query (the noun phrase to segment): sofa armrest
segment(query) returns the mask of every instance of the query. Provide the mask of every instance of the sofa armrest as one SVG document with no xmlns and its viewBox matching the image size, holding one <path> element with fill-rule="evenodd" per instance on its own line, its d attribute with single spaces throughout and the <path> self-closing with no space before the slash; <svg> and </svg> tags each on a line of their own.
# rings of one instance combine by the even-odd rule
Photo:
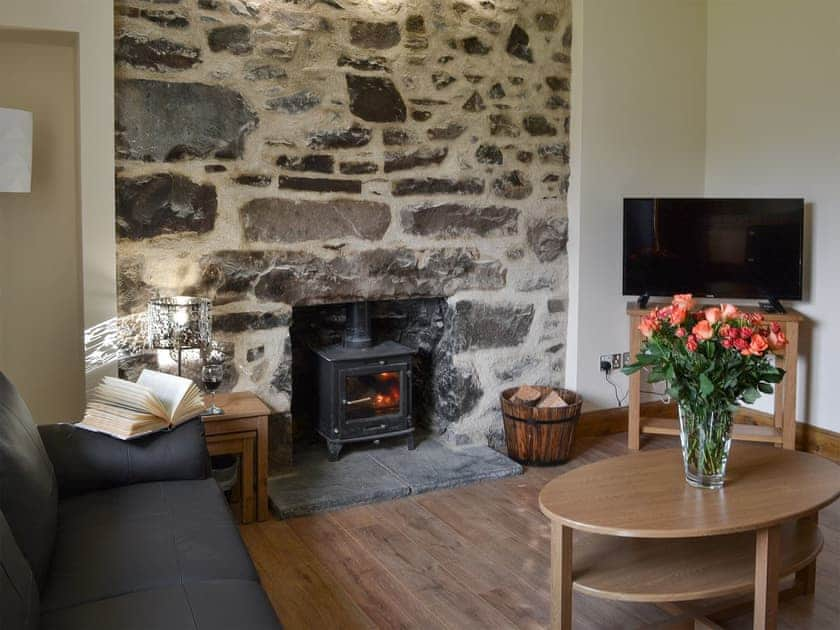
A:
<svg viewBox="0 0 840 630">
<path fill-rule="evenodd" d="M 42 439 L 55 470 L 60 496 L 69 496 L 90 491 L 144 482 L 203 479 L 209 475 L 209 457 L 205 440 L 203 422 L 197 418 L 182 424 L 170 431 L 161 432 L 127 441 L 118 440 L 107 435 L 78 428 L 71 424 L 42 425 L 38 427 Z"/>
</svg>

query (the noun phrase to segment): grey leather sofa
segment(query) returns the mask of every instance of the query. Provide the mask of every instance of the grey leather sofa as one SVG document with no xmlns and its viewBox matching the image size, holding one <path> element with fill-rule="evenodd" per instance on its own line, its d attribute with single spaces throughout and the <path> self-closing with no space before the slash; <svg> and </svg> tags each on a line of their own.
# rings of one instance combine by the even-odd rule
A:
<svg viewBox="0 0 840 630">
<path fill-rule="evenodd" d="M 173 430 L 125 442 L 65 425 L 35 426 L 27 407 L 9 380 L 0 372 L 0 629 L 5 630 L 274 630 L 281 626 L 259 582 L 253 565 L 215 481 L 208 478 L 208 458 L 201 420 L 190 421 Z"/>
</svg>

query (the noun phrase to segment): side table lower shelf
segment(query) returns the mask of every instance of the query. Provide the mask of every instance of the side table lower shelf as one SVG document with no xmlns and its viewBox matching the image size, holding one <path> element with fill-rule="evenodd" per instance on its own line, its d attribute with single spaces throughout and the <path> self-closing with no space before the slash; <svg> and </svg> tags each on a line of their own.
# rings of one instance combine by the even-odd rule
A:
<svg viewBox="0 0 840 630">
<path fill-rule="evenodd" d="M 783 445 L 783 437 L 782 430 L 773 426 L 747 424 L 735 422 L 732 426 L 732 439 L 742 441 L 769 443 Z M 672 418 L 640 417 L 640 432 L 644 434 L 680 436 L 679 421 Z"/>
<path fill-rule="evenodd" d="M 240 455 L 240 472 L 237 484 L 241 501 L 241 523 L 250 523 L 256 519 L 257 503 L 255 496 L 254 467 L 257 438 L 257 431 L 242 432 L 225 434 L 215 437 L 210 437 L 207 441 L 208 451 L 211 456 L 224 455 Z"/>
</svg>

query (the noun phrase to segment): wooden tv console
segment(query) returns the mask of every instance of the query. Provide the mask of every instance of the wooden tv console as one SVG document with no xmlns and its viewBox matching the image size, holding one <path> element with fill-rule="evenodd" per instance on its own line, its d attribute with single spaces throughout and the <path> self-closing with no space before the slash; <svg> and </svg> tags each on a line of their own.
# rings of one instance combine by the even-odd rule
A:
<svg viewBox="0 0 840 630">
<path fill-rule="evenodd" d="M 784 353 L 777 361 L 777 365 L 786 371 L 784 378 L 775 388 L 774 399 L 774 426 L 764 426 L 740 423 L 735 422 L 732 429 L 732 439 L 746 441 L 772 443 L 787 449 L 795 449 L 797 369 L 799 331 L 800 325 L 805 319 L 803 315 L 788 307 L 787 313 L 764 313 L 766 321 L 779 323 L 789 341 Z M 642 417 L 640 413 L 642 372 L 637 372 L 629 377 L 628 422 L 628 449 L 640 450 L 640 434 L 679 435 L 679 421 L 673 418 Z M 645 308 L 639 308 L 635 302 L 628 302 L 626 309 L 629 320 L 630 346 L 631 356 L 634 360 L 641 348 L 642 336 L 638 328 L 642 317 L 661 304 L 650 304 Z M 740 310 L 755 311 L 758 307 L 737 305 Z"/>
</svg>

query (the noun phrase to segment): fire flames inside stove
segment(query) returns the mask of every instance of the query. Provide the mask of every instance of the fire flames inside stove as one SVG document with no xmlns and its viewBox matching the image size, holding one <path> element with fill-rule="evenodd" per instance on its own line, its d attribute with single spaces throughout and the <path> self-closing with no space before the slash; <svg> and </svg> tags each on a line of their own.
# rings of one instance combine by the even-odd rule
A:
<svg viewBox="0 0 840 630">
<path fill-rule="evenodd" d="M 359 419 L 400 413 L 400 372 L 394 371 L 351 376 L 346 377 L 345 389 L 347 400 L 345 418 L 350 419 Z"/>
</svg>

